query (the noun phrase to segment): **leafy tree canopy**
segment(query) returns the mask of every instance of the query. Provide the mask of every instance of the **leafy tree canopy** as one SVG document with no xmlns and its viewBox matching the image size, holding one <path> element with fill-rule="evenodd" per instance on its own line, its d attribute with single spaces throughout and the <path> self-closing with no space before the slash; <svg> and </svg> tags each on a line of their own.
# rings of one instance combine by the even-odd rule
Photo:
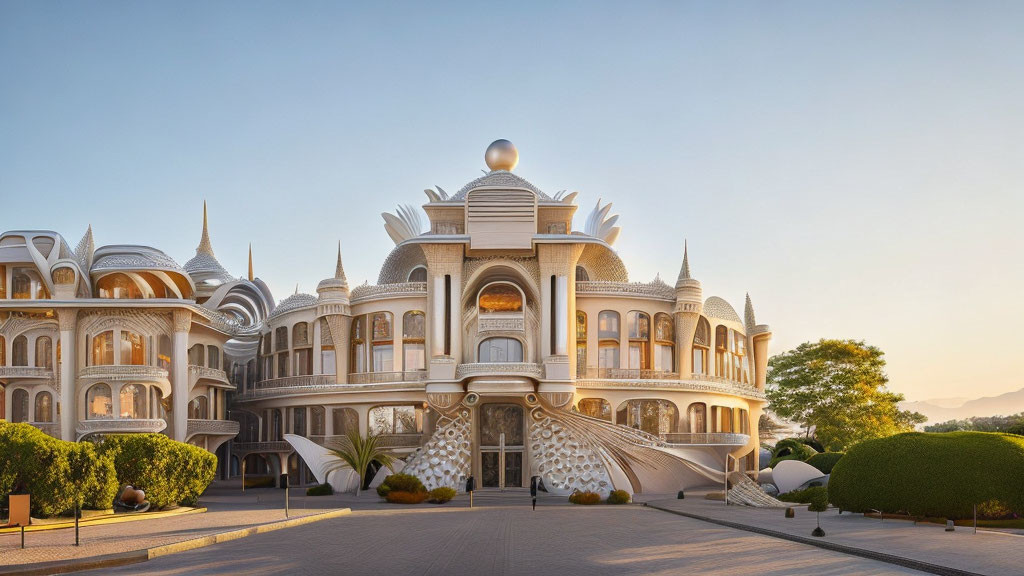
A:
<svg viewBox="0 0 1024 576">
<path fill-rule="evenodd" d="M 780 416 L 800 423 L 809 430 L 814 429 L 814 437 L 829 451 L 842 451 L 863 440 L 885 437 L 913 430 L 914 425 L 925 422 L 926 417 L 918 413 L 898 409 L 898 403 L 904 399 L 903 395 L 886 389 L 888 379 L 884 372 L 885 362 L 882 351 L 861 341 L 823 339 L 817 342 L 800 344 L 796 349 L 770 358 L 766 390 L 772 410 Z"/>
<path fill-rule="evenodd" d="M 1015 415 L 1003 416 L 973 417 L 957 420 L 951 420 L 924 427 L 925 432 L 977 431 L 984 432 L 1007 432 L 1020 434 L 1024 429 L 1024 412 Z M 1012 430 L 1021 430 L 1016 433 Z"/>
</svg>

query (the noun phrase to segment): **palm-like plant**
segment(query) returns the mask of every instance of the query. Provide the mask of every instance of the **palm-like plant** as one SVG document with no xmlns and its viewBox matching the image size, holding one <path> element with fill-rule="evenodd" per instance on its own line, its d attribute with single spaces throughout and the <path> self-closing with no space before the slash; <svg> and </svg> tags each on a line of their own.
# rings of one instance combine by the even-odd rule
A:
<svg viewBox="0 0 1024 576">
<path fill-rule="evenodd" d="M 375 461 L 379 462 L 382 466 L 391 467 L 396 457 L 379 444 L 380 437 L 372 433 L 364 437 L 358 430 L 350 430 L 346 435 L 346 440 L 337 448 L 330 451 L 338 457 L 359 474 L 359 481 L 356 491 L 357 497 L 365 481 L 366 473 L 371 464 Z"/>
</svg>

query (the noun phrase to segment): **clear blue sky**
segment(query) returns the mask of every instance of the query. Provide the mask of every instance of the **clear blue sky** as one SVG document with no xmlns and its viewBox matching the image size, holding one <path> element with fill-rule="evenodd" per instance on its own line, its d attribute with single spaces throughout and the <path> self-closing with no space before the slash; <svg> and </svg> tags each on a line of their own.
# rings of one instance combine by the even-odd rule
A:
<svg viewBox="0 0 1024 576">
<path fill-rule="evenodd" d="M 423 204 L 423 188 L 440 185 L 452 193 L 481 172 L 484 147 L 495 138 L 510 138 L 520 150 L 519 173 L 546 191 L 580 190 L 579 226 L 598 197 L 613 201 L 624 230 L 617 246 L 635 281 L 676 277 L 684 237 L 690 242 L 692 268 L 708 295 L 722 295 L 742 311 L 744 291 L 750 290 L 760 320 L 774 326 L 776 353 L 817 337 L 863 338 L 887 351 L 893 388 L 913 399 L 991 394 L 1024 387 L 1021 215 L 1024 211 L 1024 3 L 959 2 L 541 3 L 387 4 L 216 2 L 0 2 L 0 229 L 56 229 L 74 245 L 91 222 L 99 244 L 139 243 L 157 246 L 184 264 L 199 241 L 202 200 L 209 200 L 213 246 L 223 265 L 243 276 L 248 241 L 254 244 L 256 271 L 281 299 L 298 287 L 309 293 L 333 268 L 335 246 L 340 238 L 350 282 L 374 281 L 391 244 L 379 215 L 401 203 Z"/>
</svg>

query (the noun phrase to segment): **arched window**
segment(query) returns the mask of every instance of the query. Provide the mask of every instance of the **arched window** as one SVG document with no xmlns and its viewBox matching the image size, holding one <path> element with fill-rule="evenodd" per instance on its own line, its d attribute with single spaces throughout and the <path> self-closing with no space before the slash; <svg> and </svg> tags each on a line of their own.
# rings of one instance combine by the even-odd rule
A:
<svg viewBox="0 0 1024 576">
<path fill-rule="evenodd" d="M 692 372 L 695 374 L 708 374 L 708 353 L 710 345 L 710 324 L 706 318 L 700 317 L 698 322 L 693 340 L 692 363 Z"/>
<path fill-rule="evenodd" d="M 35 366 L 53 370 L 53 355 L 52 342 L 50 338 L 44 336 L 36 339 L 36 347 Z"/>
<path fill-rule="evenodd" d="M 707 422 L 706 420 L 707 408 L 705 403 L 692 403 L 688 408 L 688 415 L 689 429 L 691 433 L 707 433 Z"/>
<path fill-rule="evenodd" d="M 650 316 L 644 312 L 630 311 L 627 316 L 629 343 L 629 368 L 645 370 L 650 368 Z"/>
<path fill-rule="evenodd" d="M 403 314 L 403 341 L 404 371 L 425 370 L 425 314 L 420 311 L 410 311 Z"/>
<path fill-rule="evenodd" d="M 143 419 L 147 418 L 147 407 L 146 388 L 137 384 L 128 384 L 121 387 L 119 396 L 120 406 L 120 418 L 131 419 Z"/>
<path fill-rule="evenodd" d="M 483 363 L 524 362 L 524 357 L 522 343 L 517 339 L 505 337 L 493 337 L 481 341 L 478 348 L 478 362 Z"/>
<path fill-rule="evenodd" d="M 586 269 L 582 266 L 577 265 L 575 269 L 575 281 L 580 282 L 589 281 L 589 275 Z"/>
<path fill-rule="evenodd" d="M 587 356 L 587 316 L 585 312 L 577 310 L 576 315 L 576 350 L 577 372 L 577 377 L 582 377 L 586 374 Z"/>
<path fill-rule="evenodd" d="M 274 351 L 283 351 L 288 349 L 288 328 L 283 326 L 276 329 L 274 335 Z"/>
<path fill-rule="evenodd" d="M 402 406 L 378 406 L 371 409 L 369 413 L 369 433 L 374 435 L 381 434 L 412 434 L 423 433 L 423 408 L 419 405 L 404 405 Z"/>
<path fill-rule="evenodd" d="M 0 335 L 0 366 L 6 366 L 6 343 L 4 337 Z"/>
<path fill-rule="evenodd" d="M 366 371 L 365 366 L 366 353 L 365 340 L 365 316 L 358 316 L 353 319 L 351 331 L 350 356 L 350 371 L 354 373 L 361 373 Z"/>
<path fill-rule="evenodd" d="M 12 423 L 29 422 L 29 396 L 27 390 L 18 388 L 12 392 Z"/>
<path fill-rule="evenodd" d="M 293 327 L 293 340 L 292 345 L 295 347 L 310 346 L 309 331 L 309 324 L 305 322 L 298 322 Z"/>
<path fill-rule="evenodd" d="M 28 341 L 25 335 L 19 335 L 13 340 L 12 347 L 12 366 L 28 366 Z"/>
<path fill-rule="evenodd" d="M 282 414 L 280 409 L 272 409 L 271 412 L 270 441 L 279 441 L 283 440 L 283 421 Z"/>
<path fill-rule="evenodd" d="M 662 435 L 677 432 L 678 422 L 678 410 L 672 401 L 657 399 L 639 399 L 637 400 L 630 400 L 621 404 L 617 411 L 617 423 L 642 430 L 653 435 Z"/>
<path fill-rule="evenodd" d="M 112 397 L 109 385 L 102 383 L 94 384 L 87 392 L 86 399 L 86 415 L 87 419 L 107 419 L 113 417 L 112 404 Z"/>
<path fill-rule="evenodd" d="M 30 268 L 16 267 L 11 270 L 12 281 L 11 283 L 12 291 L 11 298 L 16 299 L 45 299 L 49 297 L 46 290 L 45 284 L 37 271 Z"/>
<path fill-rule="evenodd" d="M 729 359 L 727 355 L 729 344 L 728 330 L 726 326 L 722 325 L 718 325 L 715 330 L 716 376 L 723 377 L 728 377 L 730 365 Z"/>
<path fill-rule="evenodd" d="M 394 370 L 394 339 L 392 315 L 387 312 L 378 312 L 371 315 L 372 337 L 372 354 L 373 362 L 372 371 L 377 372 L 390 372 Z"/>
<path fill-rule="evenodd" d="M 198 396 L 189 403 L 189 410 L 188 419 L 209 419 L 208 400 L 206 396 Z"/>
<path fill-rule="evenodd" d="M 221 369 L 220 349 L 215 346 L 211 345 L 207 347 L 207 351 L 208 367 L 215 369 Z"/>
<path fill-rule="evenodd" d="M 675 372 L 675 342 L 674 323 L 672 317 L 667 314 L 660 313 L 655 316 L 655 338 L 654 361 L 654 370 L 669 373 Z"/>
<path fill-rule="evenodd" d="M 114 335 L 113 331 L 107 331 L 95 336 L 92 341 L 92 365 L 114 365 Z"/>
<path fill-rule="evenodd" d="M 292 408 L 292 433 L 296 435 L 306 437 L 306 407 L 302 406 Z"/>
<path fill-rule="evenodd" d="M 420 266 L 413 269 L 410 273 L 408 277 L 408 282 L 427 282 L 427 271 L 425 267 Z"/>
<path fill-rule="evenodd" d="M 146 297 L 135 281 L 126 275 L 121 273 L 116 273 L 105 276 L 96 282 L 97 298 L 110 299 L 140 299 Z"/>
<path fill-rule="evenodd" d="M 121 333 L 120 363 L 123 365 L 146 365 L 145 346 L 145 338 L 138 334 L 124 330 Z"/>
<path fill-rule="evenodd" d="M 310 434 L 313 436 L 321 436 L 325 435 L 325 409 L 321 406 L 312 406 L 310 409 Z"/>
<path fill-rule="evenodd" d="M 35 422 L 52 422 L 53 418 L 52 395 L 48 392 L 44 391 L 38 393 L 35 398 Z"/>
<path fill-rule="evenodd" d="M 351 431 L 359 431 L 358 420 L 358 414 L 353 408 L 334 408 L 332 411 L 332 418 L 333 434 L 337 436 L 342 436 L 346 435 Z"/>
<path fill-rule="evenodd" d="M 201 344 L 194 344 L 188 351 L 188 365 L 205 366 L 205 346 Z"/>
<path fill-rule="evenodd" d="M 292 345 L 295 349 L 294 354 L 294 370 L 293 375 L 311 375 L 313 372 L 312 359 L 312 352 L 310 336 L 310 324 L 306 322 L 297 322 L 292 329 Z"/>
<path fill-rule="evenodd" d="M 598 361 L 599 369 L 615 369 L 619 368 L 620 362 L 619 345 L 620 331 L 620 316 L 618 312 L 605 310 L 599 313 L 599 318 L 598 333 L 599 339 L 599 357 Z"/>
<path fill-rule="evenodd" d="M 478 311 L 482 315 L 520 316 L 523 311 L 523 296 L 519 288 L 512 284 L 505 282 L 496 282 L 483 287 L 478 296 Z"/>
<path fill-rule="evenodd" d="M 595 418 L 597 418 L 611 422 L 612 418 L 611 405 L 607 400 L 599 398 L 586 398 L 580 400 L 578 404 L 578 410 L 581 414 Z"/>
</svg>

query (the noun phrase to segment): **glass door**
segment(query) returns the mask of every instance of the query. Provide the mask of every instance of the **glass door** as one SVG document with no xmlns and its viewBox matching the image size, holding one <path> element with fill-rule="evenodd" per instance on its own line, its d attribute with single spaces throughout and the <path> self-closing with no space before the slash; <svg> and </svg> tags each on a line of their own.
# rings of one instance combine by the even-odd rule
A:
<svg viewBox="0 0 1024 576">
<path fill-rule="evenodd" d="M 513 404 L 484 404 L 480 408 L 481 487 L 490 488 L 522 487 L 523 454 L 525 449 L 524 434 L 524 412 L 521 406 Z"/>
</svg>

